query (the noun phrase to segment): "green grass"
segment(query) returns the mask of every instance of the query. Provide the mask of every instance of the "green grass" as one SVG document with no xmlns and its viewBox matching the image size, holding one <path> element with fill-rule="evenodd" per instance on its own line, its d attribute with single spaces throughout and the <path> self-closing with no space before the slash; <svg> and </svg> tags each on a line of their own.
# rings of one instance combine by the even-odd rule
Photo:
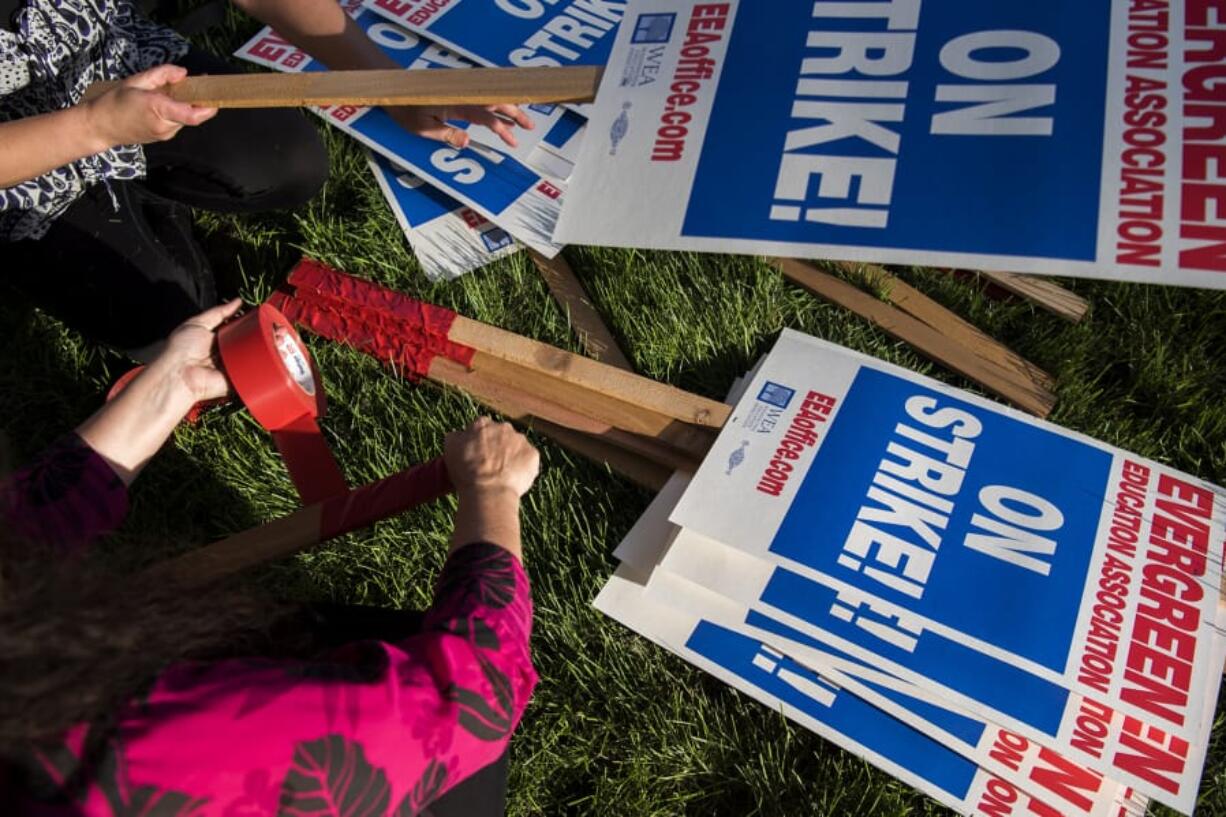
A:
<svg viewBox="0 0 1226 817">
<path fill-rule="evenodd" d="M 590 603 L 615 566 L 610 553 L 651 499 L 648 493 L 539 439 L 543 455 L 543 475 L 525 504 L 526 554 L 536 602 L 535 657 L 542 683 L 512 746 L 511 813 L 515 815 L 817 814 L 886 815 L 945 813 L 920 794 L 679 661 L 591 609 Z M 1057 376 L 1059 396 L 1053 422 L 1226 485 L 1226 293 L 1070 281 L 1067 285 L 1093 302 L 1092 316 L 1076 327 L 1018 302 L 995 302 L 944 273 L 903 269 L 905 279 Z M 572 247 L 566 255 L 640 373 L 716 398 L 766 350 L 783 327 L 795 328 L 963 387 L 972 387 L 859 319 L 801 292 L 757 259 Z M 200 216 L 200 232 L 218 270 L 249 302 L 262 299 L 303 252 L 483 321 L 575 350 L 565 319 L 525 257 L 515 256 L 453 284 L 431 285 L 422 275 L 353 142 L 328 132 L 334 171 L 324 192 L 299 212 L 258 217 Z M 290 512 L 297 499 L 268 437 L 246 413 L 228 410 L 181 431 L 136 484 L 130 520 L 105 547 L 108 558 L 132 567 Z M 324 430 L 351 483 L 366 481 L 440 453 L 443 433 L 476 417 L 478 407 L 461 395 L 407 382 L 367 357 L 333 344 L 311 340 L 331 402 Z M 10 461 L 18 462 L 89 414 L 128 363 L 87 343 L 6 292 L 0 311 L 7 332 L 0 346 L 0 413 Z M 454 504 L 443 502 L 271 567 L 258 577 L 269 590 L 291 598 L 422 608 L 442 559 Z M 1210 751 L 1200 814 L 1226 814 L 1226 752 L 1220 720 Z M 218 40 L 234 44 L 233 30 Z"/>
</svg>

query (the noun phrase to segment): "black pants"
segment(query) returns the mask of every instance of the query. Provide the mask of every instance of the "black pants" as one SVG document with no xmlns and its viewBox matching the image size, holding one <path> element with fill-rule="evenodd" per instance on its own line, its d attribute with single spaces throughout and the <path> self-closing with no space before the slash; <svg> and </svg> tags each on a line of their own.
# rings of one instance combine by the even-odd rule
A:
<svg viewBox="0 0 1226 817">
<path fill-rule="evenodd" d="M 13 283 L 38 306 L 94 340 L 138 356 L 184 320 L 218 302 L 217 286 L 209 263 L 192 234 L 192 207 L 222 212 L 255 212 L 299 207 L 315 195 L 328 176 L 327 155 L 317 131 L 303 113 L 286 109 L 258 110 L 223 110 L 202 126 L 184 129 L 171 141 L 146 145 L 149 172 L 145 180 L 94 186 L 59 219 L 43 239 L 2 244 L 4 279 Z M 181 62 L 193 74 L 234 72 L 223 60 L 193 49 Z M 111 191 L 120 204 L 116 211 Z"/>
</svg>

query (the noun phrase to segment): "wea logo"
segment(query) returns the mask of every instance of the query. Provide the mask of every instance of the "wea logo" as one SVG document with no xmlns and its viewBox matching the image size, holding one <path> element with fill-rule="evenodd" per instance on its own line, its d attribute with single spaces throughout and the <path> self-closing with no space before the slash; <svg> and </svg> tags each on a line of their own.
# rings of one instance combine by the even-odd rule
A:
<svg viewBox="0 0 1226 817">
<path fill-rule="evenodd" d="M 659 44 L 666 43 L 670 40 L 676 17 L 676 13 L 656 13 L 652 14 L 640 14 L 636 20 L 631 40 L 632 44 Z"/>
<path fill-rule="evenodd" d="M 759 394 L 757 399 L 762 402 L 782 410 L 787 408 L 795 394 L 795 390 L 768 380 L 764 385 Z"/>
</svg>

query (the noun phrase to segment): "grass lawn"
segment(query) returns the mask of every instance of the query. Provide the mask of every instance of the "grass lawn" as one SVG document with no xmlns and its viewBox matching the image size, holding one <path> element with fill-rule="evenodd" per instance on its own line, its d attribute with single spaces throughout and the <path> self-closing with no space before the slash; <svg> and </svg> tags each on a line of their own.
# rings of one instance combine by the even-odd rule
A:
<svg viewBox="0 0 1226 817">
<path fill-rule="evenodd" d="M 543 474 L 525 504 L 525 547 L 536 603 L 535 658 L 543 681 L 512 746 L 511 815 L 818 814 L 890 815 L 944 813 L 918 793 L 667 654 L 592 610 L 589 604 L 615 566 L 610 553 L 648 503 L 649 493 L 540 439 Z M 1094 304 L 1089 318 L 1075 327 L 1022 303 L 989 301 L 973 287 L 934 270 L 906 269 L 904 278 L 1056 376 L 1058 400 L 1052 421 L 1220 484 L 1226 480 L 1226 293 L 1072 281 L 1067 284 Z M 783 327 L 792 327 L 970 389 L 969 385 L 858 319 L 793 287 L 756 258 L 571 247 L 565 253 L 639 373 L 716 398 L 767 349 Z M 424 278 L 353 141 L 328 131 L 333 173 L 324 191 L 302 211 L 255 218 L 200 215 L 199 230 L 219 274 L 249 302 L 262 300 L 303 253 L 483 321 L 576 351 L 566 321 L 525 255 L 519 254 L 452 284 L 432 285 Z M 136 484 L 129 523 L 103 547 L 116 563 L 135 566 L 287 513 L 296 507 L 296 496 L 268 437 L 246 412 L 223 411 L 181 431 Z M 350 481 L 356 485 L 441 453 L 442 434 L 471 420 L 479 411 L 465 396 L 406 381 L 359 353 L 312 338 L 331 404 L 324 430 Z M 10 463 L 18 463 L 89 414 L 128 363 L 92 346 L 5 290 L 0 302 L 0 417 Z M 445 550 L 454 503 L 443 502 L 271 567 L 257 577 L 268 589 L 292 598 L 423 608 Z M 1226 747 L 1219 719 L 1202 790 L 1200 814 L 1226 814 Z M 214 47 L 233 46 L 255 28 L 234 16 Z"/>
</svg>

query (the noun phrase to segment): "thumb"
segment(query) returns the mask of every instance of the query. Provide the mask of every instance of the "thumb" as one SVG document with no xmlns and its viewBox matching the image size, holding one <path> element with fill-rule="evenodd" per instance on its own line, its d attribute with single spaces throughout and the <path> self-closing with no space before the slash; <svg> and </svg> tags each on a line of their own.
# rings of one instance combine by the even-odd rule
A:
<svg viewBox="0 0 1226 817">
<path fill-rule="evenodd" d="M 187 69 L 180 66 L 169 64 L 164 64 L 133 75 L 126 80 L 124 84 L 128 87 L 153 91 L 159 90 L 165 85 L 179 82 L 187 76 Z"/>
<path fill-rule="evenodd" d="M 216 329 L 227 319 L 234 315 L 242 305 L 241 299 L 236 298 L 228 302 L 211 308 L 192 318 L 187 322 L 211 331 Z"/>
</svg>

